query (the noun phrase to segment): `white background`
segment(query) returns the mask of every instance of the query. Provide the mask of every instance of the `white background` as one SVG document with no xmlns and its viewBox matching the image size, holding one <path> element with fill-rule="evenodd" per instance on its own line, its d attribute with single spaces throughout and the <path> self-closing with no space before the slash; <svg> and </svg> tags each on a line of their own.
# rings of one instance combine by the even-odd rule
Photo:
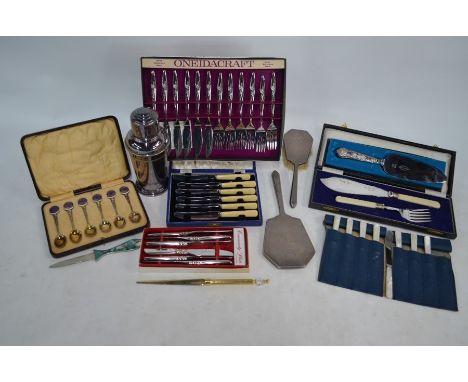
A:
<svg viewBox="0 0 468 382">
<path fill-rule="evenodd" d="M 242 345 L 289 344 L 468 344 L 467 281 L 468 262 L 466 228 L 468 180 L 463 171 L 467 168 L 468 76 L 468 40 L 461 38 L 86 38 L 54 39 L 0 38 L 0 98 L 2 174 L 0 197 L 2 216 L 0 272 L 0 344 L 237 344 Z M 40 210 L 41 204 L 35 192 L 19 143 L 24 134 L 111 114 L 119 119 L 123 134 L 129 129 L 129 113 L 141 104 L 139 57 L 149 55 L 279 56 L 287 58 L 287 91 L 286 128 L 307 129 L 314 138 L 314 150 L 308 168 L 299 174 L 298 207 L 287 212 L 302 219 L 318 253 L 306 268 L 299 270 L 277 270 L 262 255 L 263 227 L 249 228 L 251 276 L 271 278 L 271 285 L 264 287 L 220 287 L 204 288 L 137 285 L 137 253 L 108 256 L 97 264 L 92 262 L 59 269 L 48 269 L 54 261 L 48 252 Z M 307 208 L 316 152 L 323 122 L 338 124 L 346 122 L 349 127 L 456 150 L 457 156 L 453 196 L 459 237 L 453 243 L 452 255 L 460 312 L 453 313 L 392 301 L 318 283 L 317 276 L 324 236 L 322 221 L 325 213 Z M 292 172 L 280 163 L 257 163 L 265 219 L 278 214 L 270 174 L 275 168 L 281 172 L 286 201 L 289 195 Z M 165 226 L 165 200 L 166 195 L 143 199 L 153 227 Z"/>
</svg>

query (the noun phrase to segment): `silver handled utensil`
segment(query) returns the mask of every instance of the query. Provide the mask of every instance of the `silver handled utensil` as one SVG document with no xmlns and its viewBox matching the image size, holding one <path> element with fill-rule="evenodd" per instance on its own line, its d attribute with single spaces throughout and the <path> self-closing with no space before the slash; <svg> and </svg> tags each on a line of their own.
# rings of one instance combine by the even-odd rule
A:
<svg viewBox="0 0 468 382">
<path fill-rule="evenodd" d="M 129 215 L 129 218 L 131 222 L 136 223 L 140 221 L 141 219 L 141 214 L 137 212 L 134 211 L 129 195 L 130 190 L 127 186 L 124 186 L 120 187 L 119 192 L 123 195 L 127 202 L 129 206 L 131 211 Z"/>
<path fill-rule="evenodd" d="M 279 215 L 273 218 L 268 219 L 266 223 L 263 247 L 264 256 L 268 258 L 277 268 L 297 268 L 306 266 L 315 253 L 314 247 L 307 233 L 301 220 L 290 216 L 285 213 L 282 193 L 280 175 L 277 171 L 273 171 L 272 176 L 276 197 L 279 209 Z"/>
<path fill-rule="evenodd" d="M 191 89 L 190 84 L 190 72 L 187 70 L 185 73 L 184 83 L 185 105 L 186 118 L 182 134 L 183 143 L 184 151 L 184 157 L 187 158 L 192 148 L 192 142 L 191 123 L 189 117 L 190 103 L 189 105 L 190 99 L 190 93 Z"/>
<path fill-rule="evenodd" d="M 255 75 L 254 71 L 251 75 L 249 88 L 250 90 L 250 101 L 249 118 L 250 116 L 249 122 L 245 129 L 246 143 L 244 149 L 251 150 L 255 149 L 255 128 L 253 124 L 253 116 L 255 96 Z"/>
<path fill-rule="evenodd" d="M 298 173 L 299 166 L 307 162 L 311 152 L 313 140 L 310 134 L 304 130 L 290 129 L 284 136 L 284 146 L 287 160 L 294 165 L 293 181 L 292 183 L 290 201 L 290 205 L 293 209 L 297 204 Z"/>
<path fill-rule="evenodd" d="M 164 256 L 173 255 L 191 256 L 210 257 L 216 257 L 216 250 L 211 248 L 207 249 L 194 249 L 172 248 L 145 248 L 145 254 L 148 255 Z M 230 251 L 224 250 L 225 249 L 219 249 L 219 256 L 231 257 L 234 254 Z"/>
<path fill-rule="evenodd" d="M 245 133 L 245 127 L 242 120 L 243 118 L 244 91 L 244 86 L 245 84 L 243 71 L 239 75 L 239 81 L 238 85 L 239 95 L 239 123 L 236 128 L 235 135 L 235 149 L 241 149 L 245 147 L 246 138 Z"/>
<path fill-rule="evenodd" d="M 174 144 L 176 152 L 176 157 L 178 158 L 182 152 L 183 147 L 182 143 L 182 139 L 181 128 L 179 118 L 179 104 L 178 91 L 179 93 L 178 84 L 178 75 L 176 69 L 173 72 L 173 96 L 174 104 L 176 115 L 176 120 L 174 123 Z"/>
<path fill-rule="evenodd" d="M 152 70 L 151 73 L 151 82 L 150 80 L 151 91 L 152 107 L 156 112 L 157 108 L 157 92 L 156 75 L 154 70 Z"/>
<path fill-rule="evenodd" d="M 172 232 L 168 232 L 148 233 L 147 236 L 150 237 L 172 237 L 187 236 L 205 234 L 228 234 L 232 234 L 232 230 L 195 230 L 193 231 L 186 231 Z"/>
<path fill-rule="evenodd" d="M 84 231 L 86 236 L 87 236 L 91 237 L 96 235 L 97 231 L 97 227 L 91 224 L 90 224 L 87 212 L 87 206 L 88 202 L 86 198 L 80 198 L 77 203 L 81 208 L 87 224 Z"/>
<path fill-rule="evenodd" d="M 194 151 L 195 159 L 198 159 L 202 149 L 203 144 L 202 131 L 200 117 L 200 104 L 201 90 L 200 77 L 200 73 L 197 69 L 195 76 L 195 85 L 196 107 L 196 120 L 194 125 L 193 142 Z"/>
<path fill-rule="evenodd" d="M 274 123 L 275 108 L 276 88 L 276 77 L 273 71 L 270 82 L 271 96 L 271 107 L 270 111 L 271 117 L 271 122 L 267 129 L 266 133 L 267 147 L 268 150 L 276 150 L 277 146 L 277 139 L 278 139 L 277 135 L 278 133 L 277 128 Z"/>
<path fill-rule="evenodd" d="M 219 150 L 223 149 L 224 144 L 225 132 L 221 122 L 221 114 L 223 94 L 223 78 L 222 73 L 219 73 L 217 83 L 217 102 L 218 100 L 217 108 L 218 106 L 217 112 L 218 120 L 217 124 L 214 129 L 214 145 L 215 149 Z"/>
<path fill-rule="evenodd" d="M 235 143 L 235 129 L 232 123 L 232 118 L 233 96 L 233 77 L 232 73 L 229 73 L 228 78 L 228 114 L 229 118 L 228 119 L 228 123 L 225 129 L 225 148 L 229 150 L 233 150 Z"/>
<path fill-rule="evenodd" d="M 205 125 L 204 132 L 204 139 L 205 153 L 206 159 L 210 157 L 213 147 L 213 129 L 210 118 L 211 114 L 212 87 L 211 79 L 211 75 L 210 71 L 207 71 L 206 76 L 206 88 L 207 110 L 207 121 Z"/>
<path fill-rule="evenodd" d="M 67 213 L 69 217 L 71 226 L 72 226 L 72 230 L 69 235 L 70 240 L 74 243 L 76 243 L 80 242 L 82 238 L 82 234 L 81 231 L 77 230 L 74 223 L 74 219 L 73 214 L 74 204 L 71 202 L 66 202 L 63 206 L 64 209 Z"/>
<path fill-rule="evenodd" d="M 105 219 L 102 209 L 102 204 L 101 206 L 102 200 L 102 196 L 99 194 L 94 194 L 92 198 L 92 199 L 99 211 L 101 217 L 101 221 L 99 225 L 100 230 L 105 233 L 106 233 L 110 231 L 112 227 L 110 222 L 109 221 Z"/>
<path fill-rule="evenodd" d="M 265 152 L 266 146 L 266 131 L 263 126 L 264 109 L 265 103 L 265 76 L 261 74 L 259 91 L 260 95 L 260 127 L 256 130 L 255 134 L 256 146 L 256 152 Z"/>
<path fill-rule="evenodd" d="M 167 152 L 169 152 L 171 148 L 172 143 L 170 125 L 169 126 L 168 115 L 168 85 L 167 74 L 166 70 L 163 70 L 162 75 L 162 80 L 163 98 L 164 118 L 164 122 L 163 126 L 166 139 L 166 142 Z"/>
<path fill-rule="evenodd" d="M 58 206 L 55 205 L 50 207 L 49 212 L 52 215 L 56 229 L 56 236 L 54 239 L 54 245 L 59 248 L 61 248 L 65 246 L 67 241 L 66 236 L 60 233 L 59 223 L 58 216 L 60 209 Z"/>
<path fill-rule="evenodd" d="M 361 207 L 365 207 L 369 208 L 390 210 L 399 212 L 399 213 L 404 219 L 414 223 L 418 223 L 418 224 L 431 222 L 431 217 L 429 209 L 401 209 L 393 207 L 387 206 L 383 204 L 373 202 L 364 200 L 345 197 L 341 196 L 337 196 L 336 201 L 340 203 L 344 203 Z"/>
<path fill-rule="evenodd" d="M 109 190 L 106 194 L 107 197 L 110 201 L 114 210 L 116 216 L 114 220 L 114 223 L 117 228 L 122 228 L 125 226 L 126 222 L 124 217 L 120 216 L 115 202 L 116 192 L 113 190 Z"/>
</svg>

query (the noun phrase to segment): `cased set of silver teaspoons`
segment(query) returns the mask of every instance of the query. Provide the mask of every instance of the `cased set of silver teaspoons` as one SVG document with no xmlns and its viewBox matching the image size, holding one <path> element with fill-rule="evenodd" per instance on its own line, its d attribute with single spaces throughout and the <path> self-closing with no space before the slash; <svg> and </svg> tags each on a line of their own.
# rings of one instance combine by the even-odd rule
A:
<svg viewBox="0 0 468 382">
<path fill-rule="evenodd" d="M 168 75 L 168 70 L 162 70 L 158 81 L 156 71 L 152 69 L 150 79 L 152 109 L 157 110 L 161 104 L 164 115 L 162 123 L 171 143 L 170 147 L 176 158 L 202 157 L 211 158 L 213 151 L 225 151 L 232 152 L 236 151 L 262 153 L 278 150 L 279 129 L 277 125 L 275 112 L 277 87 L 275 71 L 268 74 L 269 90 L 267 92 L 267 79 L 265 74 L 259 74 L 259 82 L 255 72 L 249 73 L 249 79 L 245 78 L 244 72 L 236 73 L 237 85 L 232 72 L 223 73 L 227 78 L 227 87 L 222 72 L 216 73 L 216 79 L 212 79 L 211 71 L 205 71 L 202 76 L 199 70 L 186 70 L 182 73 L 184 77 L 183 90 L 183 104 L 179 98 L 179 78 L 181 73 L 177 70 L 172 70 L 172 76 Z M 216 81 L 216 99 L 213 99 L 213 81 Z M 248 79 L 249 99 L 245 97 L 245 88 Z M 180 116 L 179 109 L 182 103 L 184 107 L 184 115 Z M 266 104 L 270 106 L 268 116 L 265 112 Z M 196 90 L 194 100 L 191 93 L 192 87 Z M 162 89 L 162 98 L 158 97 L 158 89 Z M 216 112 L 212 113 L 213 102 L 216 107 Z M 170 121 L 168 116 L 172 113 L 174 118 Z M 171 89 L 173 101 L 169 100 Z M 248 105 L 248 114 L 243 108 Z M 173 110 L 168 110 L 170 104 Z M 168 84 L 171 76 L 172 83 Z M 247 119 L 248 123 L 243 125 Z M 194 79 L 192 84 L 192 75 Z"/>
<path fill-rule="evenodd" d="M 75 206 L 72 201 L 68 201 L 63 204 L 63 210 L 67 213 L 71 229 L 68 237 L 72 243 L 77 244 L 82 240 L 82 231 L 76 227 L 74 215 L 74 210 Z M 86 237 L 95 237 L 98 231 L 97 226 L 91 223 L 88 213 L 88 198 L 82 197 L 78 199 L 77 204 L 82 211 L 85 222 L 84 233 Z M 61 210 L 58 205 L 54 205 L 49 208 L 49 212 L 53 218 L 56 230 L 56 235 L 54 241 L 55 247 L 62 248 L 67 244 L 67 237 L 61 233 L 59 215 Z M 95 193 L 92 197 L 92 201 L 99 212 L 100 220 L 98 224 L 99 230 L 104 233 L 110 232 L 112 228 L 112 223 L 106 219 L 102 208 L 103 198 L 101 194 Z M 106 197 L 111 203 L 115 215 L 113 222 L 115 227 L 121 229 L 125 227 L 126 223 L 126 219 L 119 213 L 115 199 L 117 196 L 116 190 L 107 190 Z M 127 218 L 133 223 L 138 223 L 141 219 L 141 214 L 134 210 L 129 195 L 130 189 L 126 186 L 119 187 L 119 192 L 126 200 L 130 210 Z"/>
</svg>

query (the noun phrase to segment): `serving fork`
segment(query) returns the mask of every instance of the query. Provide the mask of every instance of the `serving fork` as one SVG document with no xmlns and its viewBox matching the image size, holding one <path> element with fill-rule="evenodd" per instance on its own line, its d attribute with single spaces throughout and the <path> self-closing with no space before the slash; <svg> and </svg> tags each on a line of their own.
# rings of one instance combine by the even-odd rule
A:
<svg viewBox="0 0 468 382">
<path fill-rule="evenodd" d="M 250 119 L 248 124 L 245 129 L 246 142 L 245 143 L 244 149 L 251 150 L 255 148 L 255 128 L 253 124 L 253 115 L 255 96 L 255 73 L 252 73 L 250 80 L 250 109 L 249 113 Z"/>
<path fill-rule="evenodd" d="M 218 150 L 222 149 L 224 145 L 225 132 L 221 122 L 221 113 L 223 93 L 223 78 L 222 73 L 219 73 L 217 83 L 217 95 L 218 107 L 217 112 L 218 120 L 217 124 L 214 129 L 213 134 L 214 144 L 214 148 Z"/>
<path fill-rule="evenodd" d="M 423 223 L 430 223 L 431 221 L 430 209 L 404 209 L 393 207 L 388 206 L 383 204 L 360 199 L 348 198 L 350 197 L 337 196 L 336 201 L 340 203 L 344 203 L 358 206 L 363 207 L 378 209 L 382 209 L 396 211 L 406 220 L 411 222 L 420 224 Z"/>
<path fill-rule="evenodd" d="M 271 94 L 271 122 L 267 129 L 266 133 L 267 149 L 270 150 L 276 150 L 277 146 L 277 135 L 278 133 L 277 128 L 274 123 L 275 106 L 276 86 L 276 78 L 275 73 L 272 73 L 270 84 Z"/>
<path fill-rule="evenodd" d="M 260 93 L 260 127 L 256 130 L 255 134 L 256 146 L 256 152 L 265 152 L 266 146 L 266 131 L 263 126 L 263 121 L 265 101 L 265 78 L 263 74 L 260 79 L 260 87 L 259 91 Z"/>
</svg>

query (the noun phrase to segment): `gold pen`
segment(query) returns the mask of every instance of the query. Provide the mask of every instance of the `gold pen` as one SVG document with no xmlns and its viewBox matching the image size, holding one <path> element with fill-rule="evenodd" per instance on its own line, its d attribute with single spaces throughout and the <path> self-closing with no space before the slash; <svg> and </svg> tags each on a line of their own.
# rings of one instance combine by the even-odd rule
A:
<svg viewBox="0 0 468 382">
<path fill-rule="evenodd" d="M 259 286 L 269 283 L 269 279 L 184 279 L 182 280 L 155 280 L 137 281 L 138 284 L 145 284 L 168 285 L 195 285 L 199 286 L 214 285 L 255 285 Z"/>
</svg>

